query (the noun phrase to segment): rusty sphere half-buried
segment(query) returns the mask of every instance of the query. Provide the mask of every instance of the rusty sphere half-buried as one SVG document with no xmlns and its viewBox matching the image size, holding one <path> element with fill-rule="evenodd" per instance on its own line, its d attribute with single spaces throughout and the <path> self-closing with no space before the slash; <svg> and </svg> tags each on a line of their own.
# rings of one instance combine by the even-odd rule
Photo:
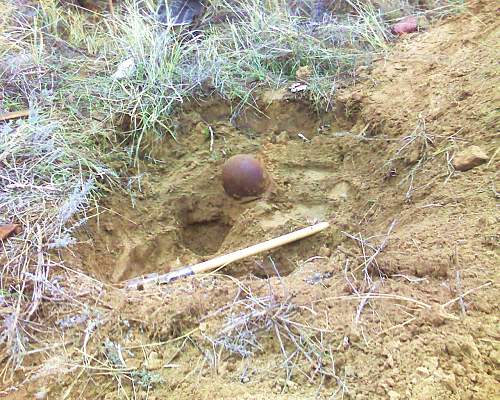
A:
<svg viewBox="0 0 500 400">
<path fill-rule="evenodd" d="M 224 165 L 222 171 L 223 186 L 226 193 L 231 196 L 237 198 L 260 195 L 267 189 L 268 183 L 268 177 L 261 162 L 253 156 L 248 154 L 240 154 L 232 157 L 227 160 Z"/>
</svg>

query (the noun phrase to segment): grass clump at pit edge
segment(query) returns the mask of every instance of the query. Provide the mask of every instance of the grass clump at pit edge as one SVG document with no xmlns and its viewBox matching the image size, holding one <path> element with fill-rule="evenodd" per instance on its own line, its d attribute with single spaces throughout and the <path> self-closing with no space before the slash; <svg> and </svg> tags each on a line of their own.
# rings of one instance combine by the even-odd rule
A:
<svg viewBox="0 0 500 400">
<path fill-rule="evenodd" d="M 45 348 L 44 340 L 53 334 L 54 307 L 40 306 L 49 304 L 58 309 L 76 313 L 87 306 L 80 300 L 71 282 L 74 271 L 68 270 L 61 261 L 59 252 L 68 250 L 77 240 L 74 234 L 90 218 L 98 197 L 117 179 L 117 174 L 105 165 L 100 128 L 90 119 L 83 119 L 74 113 L 65 93 L 61 93 L 60 86 L 64 81 L 64 63 L 60 63 L 45 26 L 37 18 L 29 20 L 30 10 L 25 14 L 14 7 L 1 1 L 0 6 L 5 11 L 0 20 L 0 53 L 2 57 L 0 72 L 2 111 L 29 109 L 29 118 L 0 122 L 0 224 L 17 224 L 21 231 L 1 242 L 0 263 L 2 268 L 0 276 L 0 304 L 2 308 L 2 325 L 0 333 L 0 343 L 4 365 L 0 373 L 5 378 L 10 365 L 18 366 L 30 354 L 36 353 L 38 348 Z M 42 325 L 39 320 L 40 314 L 45 318 Z"/>
<path fill-rule="evenodd" d="M 365 6 L 356 14 L 327 19 L 319 25 L 303 17 L 295 16 L 288 12 L 281 2 L 272 2 L 265 7 L 257 0 L 243 2 L 218 2 L 218 7 L 226 10 L 233 15 L 230 21 L 218 24 L 207 22 L 193 33 L 167 25 L 159 25 L 150 13 L 146 13 L 134 3 L 127 3 L 106 30 L 109 41 L 100 58 L 103 73 L 86 82 L 87 89 L 95 104 L 106 108 L 108 116 L 125 114 L 136 124 L 132 125 L 134 144 L 138 149 L 144 134 L 153 132 L 160 135 L 168 132 L 175 138 L 175 132 L 171 129 L 170 118 L 177 108 L 189 98 L 217 95 L 235 105 L 235 114 L 254 102 L 253 94 L 260 88 L 279 88 L 295 80 L 295 73 L 300 66 L 308 66 L 311 72 L 307 94 L 319 110 L 331 107 L 336 87 L 349 80 L 357 66 L 367 62 L 373 54 L 384 50 L 388 32 L 387 25 L 380 14 L 371 6 Z M 135 70 L 129 77 L 116 81 L 110 77 L 123 60 L 134 59 Z"/>
</svg>

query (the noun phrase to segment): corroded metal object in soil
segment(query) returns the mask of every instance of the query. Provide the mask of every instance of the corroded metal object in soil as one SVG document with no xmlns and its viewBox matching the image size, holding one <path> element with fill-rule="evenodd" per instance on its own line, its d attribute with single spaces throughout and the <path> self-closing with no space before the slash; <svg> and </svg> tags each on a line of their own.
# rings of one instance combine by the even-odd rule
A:
<svg viewBox="0 0 500 400">
<path fill-rule="evenodd" d="M 231 196 L 239 198 L 243 197 L 260 195 L 266 190 L 269 180 L 262 164 L 258 159 L 251 155 L 245 154 L 241 154 L 232 157 L 224 164 L 222 172 L 223 186 L 226 193 Z"/>
</svg>

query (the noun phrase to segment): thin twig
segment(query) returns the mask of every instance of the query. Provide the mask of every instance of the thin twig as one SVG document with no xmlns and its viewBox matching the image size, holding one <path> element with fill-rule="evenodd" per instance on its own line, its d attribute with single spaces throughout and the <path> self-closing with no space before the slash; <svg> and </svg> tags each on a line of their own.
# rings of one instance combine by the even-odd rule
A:
<svg viewBox="0 0 500 400">
<path fill-rule="evenodd" d="M 211 154 L 213 152 L 214 144 L 214 133 L 213 129 L 209 124 L 208 126 L 207 124 L 210 135 L 210 146 L 209 148 Z"/>
<path fill-rule="evenodd" d="M 456 302 L 468 295 L 476 291 L 489 286 L 493 284 L 492 280 L 487 282 L 477 287 L 468 290 L 461 294 L 460 296 L 456 297 L 449 301 L 441 305 L 443 308 L 447 307 Z"/>
<path fill-rule="evenodd" d="M 364 307 L 368 302 L 370 297 L 366 296 L 364 297 L 363 297 L 357 308 L 357 310 L 355 318 L 355 325 L 359 324 L 360 319 L 362 311 Z M 373 294 L 378 288 L 379 284 L 379 282 L 375 282 L 370 288 L 370 290 L 368 294 L 369 295 Z"/>
</svg>

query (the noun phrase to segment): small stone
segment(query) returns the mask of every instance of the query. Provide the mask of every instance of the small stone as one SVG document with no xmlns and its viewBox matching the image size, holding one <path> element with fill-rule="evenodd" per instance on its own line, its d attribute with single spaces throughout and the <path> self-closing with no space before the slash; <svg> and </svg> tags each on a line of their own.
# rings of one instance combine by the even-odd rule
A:
<svg viewBox="0 0 500 400">
<path fill-rule="evenodd" d="M 466 375 L 466 371 L 465 367 L 460 364 L 454 364 L 452 369 L 455 375 L 461 376 L 465 376 Z"/>
<path fill-rule="evenodd" d="M 44 400 L 48 399 L 48 390 L 44 388 L 43 388 L 36 392 L 34 396 L 35 400 Z"/>
<path fill-rule="evenodd" d="M 314 136 L 310 139 L 310 143 L 313 145 L 317 145 L 319 146 L 323 144 L 324 142 L 324 138 L 322 136 L 318 135 Z"/>
<path fill-rule="evenodd" d="M 444 370 L 438 369 L 434 374 L 435 378 L 439 381 L 443 383 L 450 391 L 454 393 L 457 391 L 456 382 L 456 378 L 454 374 L 452 373 L 448 374 L 443 371 Z"/>
<path fill-rule="evenodd" d="M 318 255 L 322 257 L 330 257 L 331 253 L 331 249 L 325 246 L 322 246 L 319 250 Z"/>
<path fill-rule="evenodd" d="M 356 373 L 354 367 L 348 365 L 344 367 L 344 372 L 347 377 L 352 377 L 356 376 Z"/>
<path fill-rule="evenodd" d="M 296 79 L 299 80 L 306 80 L 311 76 L 312 72 L 312 71 L 311 67 L 307 66 L 302 66 L 298 68 L 296 72 Z"/>
<path fill-rule="evenodd" d="M 391 353 L 387 354 L 387 362 L 386 360 L 387 365 L 391 368 L 394 368 L 395 364 L 394 359 Z"/>
<path fill-rule="evenodd" d="M 395 391 L 391 390 L 387 392 L 387 394 L 390 400 L 399 400 L 401 397 L 399 393 Z"/>
<path fill-rule="evenodd" d="M 163 365 L 163 361 L 160 359 L 150 359 L 146 362 L 145 366 L 146 370 L 151 371 L 160 369 Z"/>
<path fill-rule="evenodd" d="M 492 350 L 489 355 L 489 357 L 491 360 L 497 367 L 500 366 L 500 351 L 496 350 Z"/>
<path fill-rule="evenodd" d="M 438 367 L 439 365 L 439 361 L 438 357 L 430 357 L 424 361 L 424 365 L 430 372 L 434 372 Z"/>
<path fill-rule="evenodd" d="M 288 386 L 291 390 L 296 389 L 298 385 L 294 381 L 290 380 L 287 380 L 286 382 L 286 386 Z"/>
<path fill-rule="evenodd" d="M 424 367 L 419 367 L 416 369 L 416 373 L 420 376 L 425 378 L 431 375 L 428 369 Z"/>
<path fill-rule="evenodd" d="M 103 227 L 106 232 L 112 233 L 114 231 L 114 227 L 112 223 L 111 222 L 107 222 L 103 224 Z"/>
<path fill-rule="evenodd" d="M 484 163 L 488 160 L 488 156 L 483 149 L 478 146 L 473 145 L 461 151 L 456 154 L 453 160 L 453 167 L 457 170 L 463 172 L 469 170 L 478 166 Z"/>
<path fill-rule="evenodd" d="M 360 334 L 356 331 L 351 331 L 349 335 L 348 334 L 348 339 L 350 343 L 356 343 L 360 342 L 361 338 Z"/>
<path fill-rule="evenodd" d="M 461 347 L 463 348 L 464 355 L 465 354 L 474 359 L 478 359 L 482 356 L 481 355 L 476 345 L 473 337 L 469 335 L 462 337 L 461 343 Z"/>
<path fill-rule="evenodd" d="M 420 311 L 421 323 L 429 325 L 436 327 L 443 325 L 446 321 L 446 319 L 442 312 L 439 306 L 433 306 L 429 309 L 424 309 Z"/>
<path fill-rule="evenodd" d="M 400 335 L 399 340 L 402 342 L 406 342 L 411 339 L 412 339 L 413 335 L 408 331 L 410 330 L 404 330 Z"/>
<path fill-rule="evenodd" d="M 422 152 L 420 148 L 415 148 L 408 152 L 408 153 L 404 158 L 405 163 L 408 165 L 413 165 L 417 163 L 422 157 L 423 156 Z"/>
<path fill-rule="evenodd" d="M 337 368 L 341 368 L 345 365 L 346 361 L 346 357 L 344 355 L 340 355 L 336 357 L 335 361 L 335 365 Z"/>
<path fill-rule="evenodd" d="M 276 136 L 275 141 L 276 144 L 286 144 L 289 140 L 289 136 L 287 132 L 285 131 L 282 132 Z"/>
<path fill-rule="evenodd" d="M 387 378 L 385 382 L 388 387 L 394 387 L 396 384 L 394 380 L 395 379 L 393 379 L 389 377 L 390 378 Z"/>
<path fill-rule="evenodd" d="M 446 350 L 449 355 L 457 357 L 461 357 L 462 353 L 462 351 L 459 345 L 456 341 L 451 341 L 447 343 L 446 344 Z"/>
</svg>

